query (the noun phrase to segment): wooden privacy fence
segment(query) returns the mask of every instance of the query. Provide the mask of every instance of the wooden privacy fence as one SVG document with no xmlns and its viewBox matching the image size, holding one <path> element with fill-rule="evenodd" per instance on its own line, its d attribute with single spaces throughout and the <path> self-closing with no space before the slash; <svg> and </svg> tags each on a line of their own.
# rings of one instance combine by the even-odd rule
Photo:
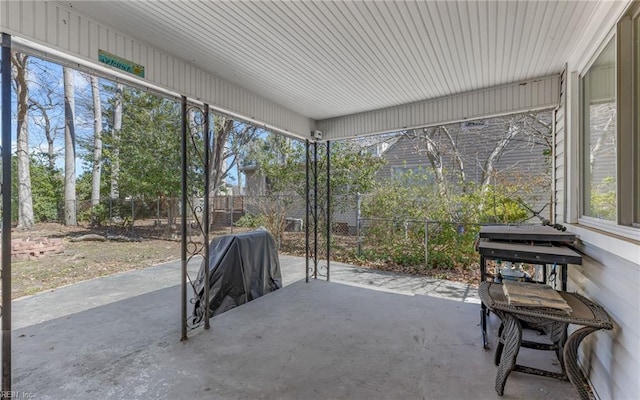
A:
<svg viewBox="0 0 640 400">
<path fill-rule="evenodd" d="M 210 199 L 211 213 L 211 225 L 214 229 L 216 228 L 233 227 L 234 223 L 244 215 L 244 196 L 215 196 Z"/>
<path fill-rule="evenodd" d="M 215 196 L 211 198 L 211 205 L 213 210 L 230 211 L 243 211 L 244 207 L 244 196 Z"/>
</svg>

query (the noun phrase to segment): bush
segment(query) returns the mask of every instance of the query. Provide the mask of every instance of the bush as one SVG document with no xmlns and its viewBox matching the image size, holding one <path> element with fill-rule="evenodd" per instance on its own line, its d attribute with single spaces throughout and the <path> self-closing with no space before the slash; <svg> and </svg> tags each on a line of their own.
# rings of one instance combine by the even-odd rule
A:
<svg viewBox="0 0 640 400">
<path fill-rule="evenodd" d="M 239 227 L 250 228 L 257 228 L 265 225 L 264 216 L 260 215 L 245 214 L 235 222 L 235 225 Z"/>
<path fill-rule="evenodd" d="M 528 194 L 522 185 L 497 183 L 483 190 L 478 186 L 468 185 L 465 192 L 457 192 L 450 190 L 446 196 L 442 196 L 434 185 L 429 183 L 428 174 L 418 174 L 410 172 L 405 178 L 397 177 L 383 185 L 373 194 L 365 197 L 362 206 L 362 216 L 372 218 L 363 231 L 362 245 L 363 249 L 374 249 L 362 253 L 360 257 L 375 260 L 383 259 L 404 266 L 425 266 L 425 225 L 428 221 L 428 267 L 444 269 L 470 265 L 477 261 L 475 243 L 479 230 L 479 223 L 516 223 L 531 217 L 530 211 L 521 203 L 519 196 Z"/>
</svg>

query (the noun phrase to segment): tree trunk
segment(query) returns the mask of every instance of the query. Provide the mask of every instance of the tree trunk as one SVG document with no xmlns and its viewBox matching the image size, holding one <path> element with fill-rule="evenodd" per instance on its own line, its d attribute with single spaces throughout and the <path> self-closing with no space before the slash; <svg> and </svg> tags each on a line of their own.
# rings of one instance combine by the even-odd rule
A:
<svg viewBox="0 0 640 400">
<path fill-rule="evenodd" d="M 94 76 L 90 76 L 92 91 L 94 122 L 94 142 L 93 163 L 92 180 L 91 201 L 92 207 L 98 206 L 100 201 L 100 188 L 102 164 L 102 116 L 100 94 L 98 82 L 98 78 Z"/>
<path fill-rule="evenodd" d="M 17 156 L 18 194 L 18 223 L 17 228 L 22 229 L 32 229 L 34 226 L 34 219 L 30 167 L 29 143 L 28 114 L 29 105 L 28 100 L 27 71 L 27 55 L 13 52 L 12 56 L 12 60 L 16 70 L 14 78 L 17 88 Z"/>
<path fill-rule="evenodd" d="M 49 168 L 53 171 L 55 168 L 55 158 L 54 137 L 54 133 L 51 124 L 51 120 L 48 114 L 48 109 L 39 102 L 32 98 L 30 98 L 31 107 L 37 108 L 40 112 L 43 119 L 43 123 L 42 127 L 46 138 L 48 147 L 47 152 L 47 159 Z"/>
<path fill-rule="evenodd" d="M 65 225 L 69 226 L 73 226 L 77 225 L 76 195 L 76 182 L 75 169 L 76 155 L 75 114 L 74 81 L 73 70 L 63 67 L 64 87 L 65 121 L 65 176 L 64 187 L 65 215 Z"/>
<path fill-rule="evenodd" d="M 454 159 L 459 169 L 460 178 L 460 182 L 463 193 L 466 192 L 466 178 L 463 159 L 461 154 L 457 146 L 457 144 L 447 127 L 443 126 L 444 127 L 440 127 L 447 137 L 450 143 L 453 153 Z"/>
<path fill-rule="evenodd" d="M 611 132 L 615 131 L 611 129 L 614 121 L 612 115 L 607 121 L 605 125 L 602 130 L 602 132 L 597 139 L 595 144 L 591 145 L 590 154 L 590 158 L 589 162 L 590 166 L 590 175 L 593 171 L 593 166 L 596 160 L 596 158 L 599 154 L 603 145 L 603 142 L 609 138 Z"/>
<path fill-rule="evenodd" d="M 210 174 L 210 188 L 212 194 L 217 195 L 219 190 L 222 185 L 225 175 L 227 172 L 224 163 L 226 158 L 225 151 L 225 147 L 230 134 L 233 129 L 234 120 L 226 117 L 216 117 L 214 136 L 211 152 L 211 158 L 212 160 Z"/>
<path fill-rule="evenodd" d="M 493 150 L 485 161 L 483 169 L 483 174 L 481 186 L 481 192 L 483 195 L 487 193 L 494 173 L 496 164 L 510 143 L 520 131 L 520 129 L 514 121 L 509 122 L 509 129 L 505 136 L 498 142 Z"/>
<path fill-rule="evenodd" d="M 438 144 L 433 140 L 432 136 L 434 136 L 437 129 L 430 129 L 424 128 L 422 137 L 425 141 L 425 147 L 426 153 L 433 170 L 439 195 L 443 199 L 447 198 L 446 184 L 444 174 L 444 168 L 442 156 Z"/>
<path fill-rule="evenodd" d="M 116 84 L 115 101 L 113 115 L 113 141 L 115 144 L 111 156 L 111 168 L 110 191 L 110 198 L 114 200 L 119 199 L 119 189 L 118 185 L 120 165 L 119 154 L 119 142 L 120 132 L 122 128 L 123 98 L 123 84 Z"/>
</svg>

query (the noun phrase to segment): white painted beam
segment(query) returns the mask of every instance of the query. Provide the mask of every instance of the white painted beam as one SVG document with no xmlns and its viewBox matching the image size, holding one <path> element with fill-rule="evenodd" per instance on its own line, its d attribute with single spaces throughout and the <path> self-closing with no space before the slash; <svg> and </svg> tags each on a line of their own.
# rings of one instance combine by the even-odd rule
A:
<svg viewBox="0 0 640 400">
<path fill-rule="evenodd" d="M 316 121 L 316 129 L 323 131 L 323 139 L 333 140 L 365 135 L 392 132 L 407 129 L 445 124 L 468 120 L 498 116 L 556 107 L 559 103 L 560 83 L 559 74 L 516 83 L 468 92 L 385 109 Z"/>
</svg>

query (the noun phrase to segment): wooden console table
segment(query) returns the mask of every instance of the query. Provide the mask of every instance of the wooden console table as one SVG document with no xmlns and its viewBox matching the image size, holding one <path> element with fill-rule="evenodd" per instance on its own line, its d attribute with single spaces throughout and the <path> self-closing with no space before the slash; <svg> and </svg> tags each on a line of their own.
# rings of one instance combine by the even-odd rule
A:
<svg viewBox="0 0 640 400">
<path fill-rule="evenodd" d="M 577 391 L 581 399 L 586 400 L 592 398 L 593 394 L 587 380 L 578 366 L 577 353 L 581 341 L 592 332 L 602 329 L 612 330 L 613 325 L 609 316 L 601 306 L 576 293 L 559 292 L 572 310 L 569 315 L 562 314 L 545 309 L 533 307 L 517 307 L 510 305 L 503 291 L 502 285 L 485 281 L 480 284 L 479 295 L 483 305 L 500 317 L 503 325 L 495 356 L 498 367 L 495 384 L 495 389 L 499 395 L 503 395 L 506 381 L 511 371 L 516 371 L 569 380 Z M 555 350 L 563 370 L 561 374 L 523 366 L 516 364 L 516 359 L 521 346 L 540 348 L 539 344 L 526 342 L 522 342 L 522 322 L 531 323 L 544 328 L 548 332 L 553 343 L 553 347 L 547 348 Z M 567 337 L 567 324 L 574 324 L 583 326 Z"/>
</svg>

